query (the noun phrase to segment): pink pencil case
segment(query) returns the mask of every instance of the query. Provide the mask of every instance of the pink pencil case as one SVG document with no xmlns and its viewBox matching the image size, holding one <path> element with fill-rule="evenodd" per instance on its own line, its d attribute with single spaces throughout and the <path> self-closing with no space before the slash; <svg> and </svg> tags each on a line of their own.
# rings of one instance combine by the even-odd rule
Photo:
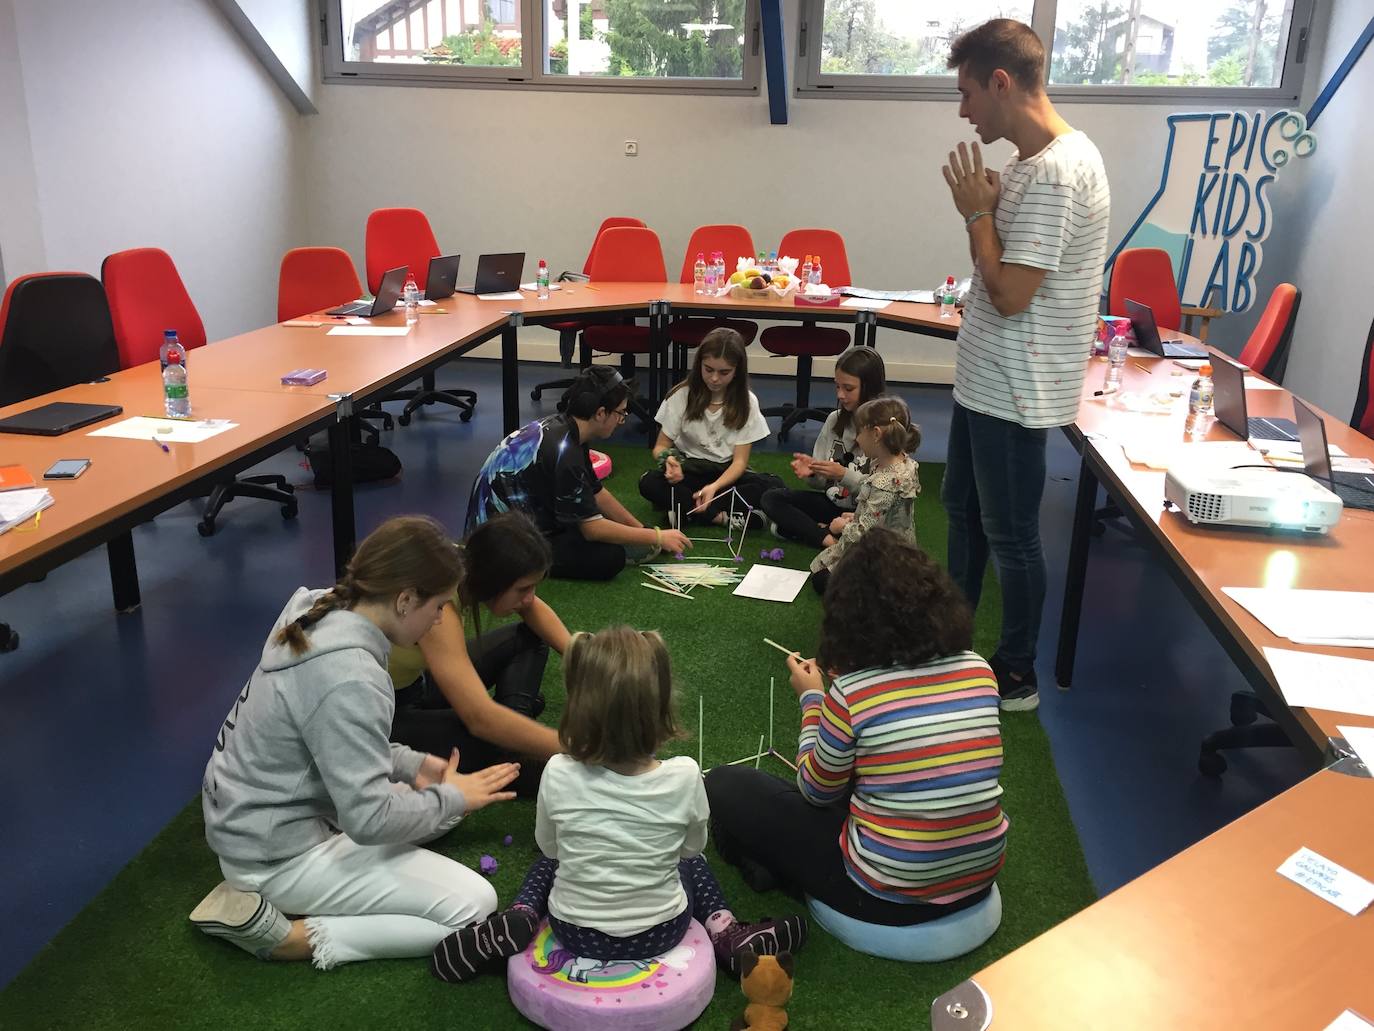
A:
<svg viewBox="0 0 1374 1031">
<path fill-rule="evenodd" d="M 324 369 L 305 368 L 294 370 L 282 376 L 280 381 L 284 385 L 313 385 L 325 379 L 328 372 Z"/>
</svg>

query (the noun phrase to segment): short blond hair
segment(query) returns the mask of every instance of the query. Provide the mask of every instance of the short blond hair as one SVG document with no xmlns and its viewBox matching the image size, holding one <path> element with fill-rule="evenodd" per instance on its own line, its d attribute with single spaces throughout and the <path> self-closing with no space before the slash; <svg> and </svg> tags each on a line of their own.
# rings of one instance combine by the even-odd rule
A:
<svg viewBox="0 0 1374 1031">
<path fill-rule="evenodd" d="M 564 656 L 563 663 L 567 700 L 558 733 L 563 750 L 579 761 L 595 765 L 615 765 L 652 757 L 665 742 L 681 736 L 674 705 L 671 667 L 668 650 L 660 634 L 652 631 L 642 632 L 620 624 L 593 634 L 575 633 Z"/>
</svg>

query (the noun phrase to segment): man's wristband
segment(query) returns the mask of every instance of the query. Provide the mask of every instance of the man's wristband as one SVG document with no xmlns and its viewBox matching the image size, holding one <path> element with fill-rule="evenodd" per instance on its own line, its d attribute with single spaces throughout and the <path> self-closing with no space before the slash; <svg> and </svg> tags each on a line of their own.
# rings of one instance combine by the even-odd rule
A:
<svg viewBox="0 0 1374 1031">
<path fill-rule="evenodd" d="M 973 213 L 966 217 L 965 222 L 966 230 L 970 229 L 975 221 L 981 218 L 992 214 L 991 211 L 980 210 Z"/>
<path fill-rule="evenodd" d="M 661 550 L 662 548 L 662 530 L 657 526 L 654 527 L 655 537 L 655 547 Z"/>
</svg>

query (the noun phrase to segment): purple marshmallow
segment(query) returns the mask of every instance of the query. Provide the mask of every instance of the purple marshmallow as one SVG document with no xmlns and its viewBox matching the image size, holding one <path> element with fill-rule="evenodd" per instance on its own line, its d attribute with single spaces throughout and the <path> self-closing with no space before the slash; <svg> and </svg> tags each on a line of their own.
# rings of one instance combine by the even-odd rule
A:
<svg viewBox="0 0 1374 1031">
<path fill-rule="evenodd" d="M 479 864 L 479 870 L 484 875 L 489 876 L 495 873 L 499 865 L 496 859 L 490 855 L 485 854 L 480 857 Z"/>
<path fill-rule="evenodd" d="M 504 836 L 502 843 L 504 847 L 510 847 L 513 843 L 513 835 L 509 834 Z"/>
</svg>

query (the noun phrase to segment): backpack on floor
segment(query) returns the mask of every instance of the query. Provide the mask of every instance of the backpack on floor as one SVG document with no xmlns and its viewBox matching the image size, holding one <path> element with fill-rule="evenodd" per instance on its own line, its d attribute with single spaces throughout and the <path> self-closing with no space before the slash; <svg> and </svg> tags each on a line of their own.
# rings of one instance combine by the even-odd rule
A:
<svg viewBox="0 0 1374 1031">
<path fill-rule="evenodd" d="M 401 474 L 402 464 L 397 455 L 388 448 L 375 444 L 353 443 L 351 449 L 351 460 L 354 483 L 364 483 L 395 478 Z M 327 446 L 311 446 L 306 455 L 317 487 L 329 487 L 333 486 L 332 452 Z"/>
</svg>

